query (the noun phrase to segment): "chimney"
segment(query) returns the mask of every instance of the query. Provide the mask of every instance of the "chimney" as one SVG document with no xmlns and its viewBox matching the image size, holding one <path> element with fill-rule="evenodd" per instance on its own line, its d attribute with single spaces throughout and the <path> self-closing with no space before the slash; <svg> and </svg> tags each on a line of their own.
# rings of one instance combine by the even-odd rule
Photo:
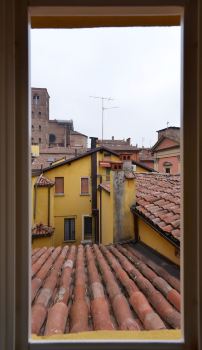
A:
<svg viewBox="0 0 202 350">
<path fill-rule="evenodd" d="M 96 137 L 90 137 L 91 141 L 91 149 L 95 149 L 96 147 L 98 138 Z"/>
<path fill-rule="evenodd" d="M 127 138 L 127 140 L 126 140 L 129 146 L 131 143 L 131 138 Z"/>
<path fill-rule="evenodd" d="M 112 140 L 114 141 L 114 136 L 112 136 Z"/>
</svg>

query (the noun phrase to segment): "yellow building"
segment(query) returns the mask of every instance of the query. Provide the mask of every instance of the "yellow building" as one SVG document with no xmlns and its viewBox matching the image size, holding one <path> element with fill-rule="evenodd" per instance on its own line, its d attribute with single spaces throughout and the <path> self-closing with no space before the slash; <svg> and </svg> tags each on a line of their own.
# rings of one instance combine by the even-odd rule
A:
<svg viewBox="0 0 202 350">
<path fill-rule="evenodd" d="M 51 189 L 38 185 L 40 177 L 37 176 L 36 171 L 32 179 L 33 195 L 33 214 L 32 223 L 33 227 L 41 223 L 45 225 L 54 227 L 54 234 L 49 239 L 48 245 L 58 246 L 68 243 L 79 243 L 82 241 L 91 241 L 106 244 L 119 240 L 133 238 L 133 217 L 130 211 L 130 207 L 135 201 L 135 187 L 134 176 L 131 178 L 126 178 L 125 171 L 118 155 L 104 147 L 94 149 L 74 158 L 59 162 L 43 170 L 43 177 L 47 183 L 51 183 Z M 44 240 L 40 239 L 34 241 L 34 247 L 44 245 Z M 104 194 L 102 184 L 108 184 L 111 190 Z"/>
</svg>

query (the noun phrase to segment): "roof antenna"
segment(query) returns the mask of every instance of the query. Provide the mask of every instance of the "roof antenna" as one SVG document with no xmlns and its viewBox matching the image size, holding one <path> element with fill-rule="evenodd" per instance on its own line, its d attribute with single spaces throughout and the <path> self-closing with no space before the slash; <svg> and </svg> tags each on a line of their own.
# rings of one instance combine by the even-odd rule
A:
<svg viewBox="0 0 202 350">
<path fill-rule="evenodd" d="M 167 121 L 167 129 L 169 126 L 169 121 Z"/>
</svg>

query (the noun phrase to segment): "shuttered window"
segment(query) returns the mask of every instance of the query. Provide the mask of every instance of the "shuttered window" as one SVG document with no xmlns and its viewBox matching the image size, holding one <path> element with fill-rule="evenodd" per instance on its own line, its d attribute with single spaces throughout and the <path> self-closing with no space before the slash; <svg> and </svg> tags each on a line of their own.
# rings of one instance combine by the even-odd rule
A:
<svg viewBox="0 0 202 350">
<path fill-rule="evenodd" d="M 63 194 L 64 192 L 64 177 L 55 177 L 55 193 L 59 194 Z"/>
<path fill-rule="evenodd" d="M 88 178 L 84 177 L 86 178 L 81 178 L 81 194 L 89 194 L 89 178 Z"/>
<path fill-rule="evenodd" d="M 75 240 L 75 219 L 73 218 L 66 218 L 68 219 L 64 219 L 64 241 Z"/>
</svg>

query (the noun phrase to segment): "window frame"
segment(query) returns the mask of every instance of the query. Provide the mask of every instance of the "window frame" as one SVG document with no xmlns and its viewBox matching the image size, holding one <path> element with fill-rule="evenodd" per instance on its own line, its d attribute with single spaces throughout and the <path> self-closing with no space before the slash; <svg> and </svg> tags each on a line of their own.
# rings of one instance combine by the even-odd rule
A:
<svg viewBox="0 0 202 350">
<path fill-rule="evenodd" d="M 76 221 L 75 217 L 65 217 L 64 220 L 64 242 L 72 242 L 76 241 Z M 67 220 L 74 220 L 74 239 L 65 239 L 65 221 L 69 221 Z"/>
<path fill-rule="evenodd" d="M 28 295 L 29 288 L 28 275 L 30 268 L 30 264 L 28 247 L 31 246 L 31 238 L 26 231 L 31 227 L 29 202 L 31 204 L 30 187 L 30 179 L 27 175 L 30 171 L 30 160 L 31 118 L 27 119 L 29 109 L 28 105 L 30 101 L 28 65 L 28 24 L 27 20 L 28 0 L 21 0 L 16 7 L 16 1 L 3 0 L 0 4 L 0 21 L 3 53 L 0 57 L 0 107 L 1 111 L 0 126 L 0 145 L 1 159 L 4 165 L 0 173 L 1 212 L 0 229 L 0 265 L 2 286 L 0 293 L 1 308 L 0 319 L 0 348 L 5 349 L 37 350 L 54 349 L 95 349 L 95 344 L 89 342 L 82 345 L 75 342 L 68 345 L 64 342 L 44 343 L 28 343 L 29 324 L 28 309 L 29 302 Z M 120 343 L 110 344 L 110 342 L 100 343 L 96 345 L 96 349 L 110 348 L 121 349 L 155 349 L 170 350 L 201 349 L 202 340 L 200 330 L 202 326 L 202 307 L 201 300 L 202 282 L 201 261 L 202 257 L 199 253 L 202 249 L 202 240 L 199 234 L 202 226 L 201 206 L 202 196 L 200 177 L 202 170 L 201 148 L 202 126 L 202 15 L 199 1 L 195 0 L 150 0 L 133 0 L 129 1 L 117 0 L 106 1 L 97 0 L 92 4 L 112 6 L 122 5 L 147 6 L 163 6 L 167 5 L 184 6 L 185 10 L 183 29 L 184 44 L 182 109 L 184 114 L 182 134 L 184 159 L 183 163 L 184 173 L 183 179 L 184 197 L 183 215 L 186 238 L 183 243 L 184 263 L 184 314 L 190 316 L 184 319 L 184 329 L 185 337 L 183 342 L 172 341 L 168 342 L 161 341 L 126 343 Z M 29 6 L 73 6 L 76 2 L 69 0 L 29 0 Z M 75 4 L 87 6 L 93 2 L 79 0 Z M 190 173 L 190 163 L 193 167 Z"/>
</svg>

